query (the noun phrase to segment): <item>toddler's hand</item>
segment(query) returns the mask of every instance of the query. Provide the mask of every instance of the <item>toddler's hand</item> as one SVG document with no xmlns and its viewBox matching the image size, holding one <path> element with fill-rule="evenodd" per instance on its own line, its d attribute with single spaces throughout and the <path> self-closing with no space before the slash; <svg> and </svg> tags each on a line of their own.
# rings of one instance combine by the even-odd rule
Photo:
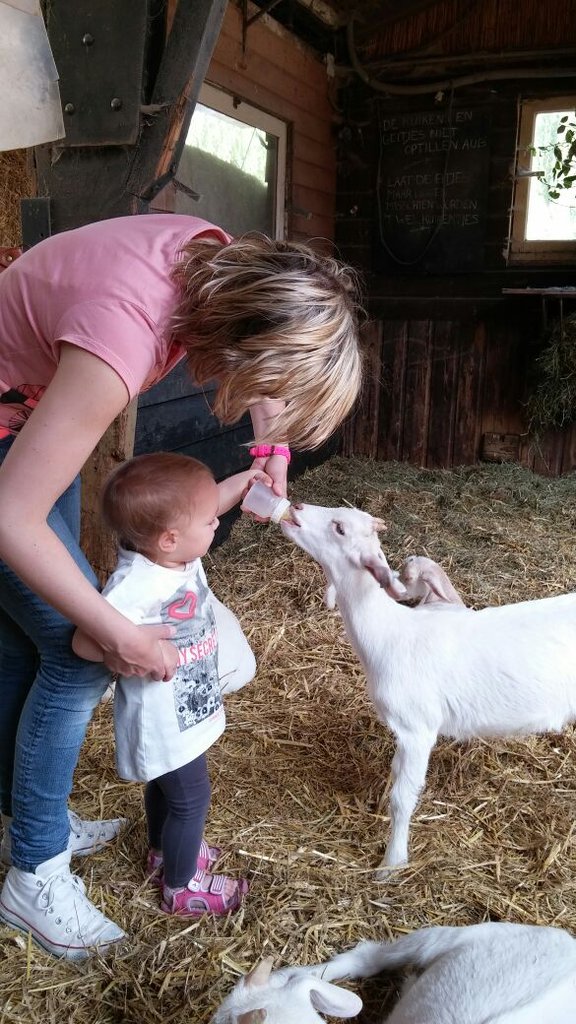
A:
<svg viewBox="0 0 576 1024">
<path fill-rule="evenodd" d="M 160 640 L 160 645 L 165 667 L 165 673 L 163 677 L 164 681 L 170 681 L 173 677 L 178 666 L 179 656 L 177 647 L 168 640 Z"/>
</svg>

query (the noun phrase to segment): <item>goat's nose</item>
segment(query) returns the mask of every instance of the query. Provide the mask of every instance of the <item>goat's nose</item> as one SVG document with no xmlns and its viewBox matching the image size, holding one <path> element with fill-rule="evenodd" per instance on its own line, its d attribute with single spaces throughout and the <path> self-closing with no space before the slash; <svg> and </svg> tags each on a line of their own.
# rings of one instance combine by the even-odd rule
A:
<svg viewBox="0 0 576 1024">
<path fill-rule="evenodd" d="M 297 510 L 302 510 L 304 506 L 305 505 L 301 502 L 292 502 L 292 507 Z"/>
</svg>

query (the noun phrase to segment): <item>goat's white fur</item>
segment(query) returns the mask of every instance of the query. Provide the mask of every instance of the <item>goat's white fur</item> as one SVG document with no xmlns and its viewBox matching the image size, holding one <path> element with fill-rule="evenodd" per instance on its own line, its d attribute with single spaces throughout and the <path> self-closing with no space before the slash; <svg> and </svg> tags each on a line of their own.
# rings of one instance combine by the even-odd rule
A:
<svg viewBox="0 0 576 1024">
<path fill-rule="evenodd" d="M 502 923 L 487 923 L 468 927 L 438 927 L 422 929 L 392 944 L 365 942 L 313 970 L 326 981 L 367 977 L 385 971 L 412 967 L 417 973 L 407 984 L 398 1002 L 385 1024 L 451 1024 L 455 1021 L 471 1024 L 576 1024 L 576 941 L 566 932 L 559 929 Z"/>
<path fill-rule="evenodd" d="M 383 972 L 411 968 L 415 973 L 405 984 L 401 997 L 384 1024 L 500 1024 L 576 1024 L 576 941 L 561 929 L 504 923 L 489 923 L 466 927 L 438 927 L 421 929 L 393 943 L 365 942 L 323 964 L 308 968 L 287 968 L 270 975 L 270 965 L 262 965 L 241 980 L 213 1018 L 213 1024 L 311 1024 L 322 1020 L 316 1010 L 346 1019 L 358 1012 L 362 1004 L 357 996 L 330 983 L 345 978 L 364 978 Z"/>
<path fill-rule="evenodd" d="M 418 600 L 418 607 L 435 604 L 442 607 L 460 608 L 465 607 L 464 602 L 450 581 L 444 569 L 433 560 L 425 556 L 412 555 L 406 558 L 400 571 L 399 578 L 406 589 L 406 595 L 401 600 Z"/>
<path fill-rule="evenodd" d="M 322 978 L 314 976 L 313 972 L 286 969 L 271 974 L 271 961 L 264 961 L 238 982 L 234 989 L 221 1005 L 212 1020 L 212 1024 L 277 1024 L 322 1024 L 323 1020 L 316 1011 L 346 1019 L 356 1016 L 362 1008 L 362 1000 L 355 994 L 332 984 Z"/>
<path fill-rule="evenodd" d="M 369 693 L 379 716 L 394 733 L 397 743 L 392 765 L 392 786 L 390 798 L 391 833 L 378 877 L 385 878 L 385 868 L 407 862 L 410 819 L 425 779 L 430 754 L 439 734 L 459 740 L 559 730 L 576 718 L 576 594 L 489 608 L 469 613 L 441 615 L 431 607 L 417 612 L 398 603 L 405 589 L 389 567 L 375 532 L 382 524 L 358 509 L 298 505 L 292 510 L 293 522 L 282 522 L 282 531 L 320 563 L 334 589 L 347 634 L 365 669 Z"/>
</svg>

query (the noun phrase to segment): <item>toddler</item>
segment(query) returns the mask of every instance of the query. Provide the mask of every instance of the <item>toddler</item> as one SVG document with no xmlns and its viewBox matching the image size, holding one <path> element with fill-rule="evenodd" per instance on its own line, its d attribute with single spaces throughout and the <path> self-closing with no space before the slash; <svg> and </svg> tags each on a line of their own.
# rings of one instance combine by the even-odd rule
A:
<svg viewBox="0 0 576 1024">
<path fill-rule="evenodd" d="M 167 913 L 195 917 L 207 912 L 218 915 L 239 909 L 249 883 L 211 872 L 221 850 L 207 845 L 202 836 L 210 802 L 210 785 L 205 752 L 222 733 L 226 725 L 219 676 L 224 676 L 229 689 L 237 689 L 254 676 L 255 661 L 237 620 L 210 592 L 200 559 L 207 553 L 219 523 L 218 516 L 238 502 L 253 479 L 269 480 L 265 473 L 251 469 L 217 484 L 208 468 L 193 458 L 174 453 L 155 453 L 136 457 L 120 465 L 109 478 L 102 495 L 103 517 L 120 540 L 119 561 L 103 592 L 109 603 L 137 624 L 170 623 L 175 629 L 174 643 L 180 651 L 176 673 L 169 682 L 152 680 L 149 676 L 121 676 L 116 683 L 114 710 L 117 770 L 121 778 L 146 782 L 144 797 L 149 839 L 147 871 L 157 879 L 162 889 L 162 910 Z M 73 642 L 75 653 L 89 660 L 102 660 L 102 650 L 88 635 L 77 629 Z M 228 642 L 220 657 L 217 619 Z"/>
</svg>

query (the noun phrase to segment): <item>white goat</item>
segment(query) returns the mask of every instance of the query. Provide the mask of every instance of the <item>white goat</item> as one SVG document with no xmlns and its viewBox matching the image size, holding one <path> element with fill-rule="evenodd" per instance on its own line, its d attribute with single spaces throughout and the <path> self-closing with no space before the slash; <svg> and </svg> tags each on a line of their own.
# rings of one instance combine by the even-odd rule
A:
<svg viewBox="0 0 576 1024">
<path fill-rule="evenodd" d="M 466 927 L 438 927 L 421 929 L 393 943 L 365 942 L 324 964 L 312 968 L 286 969 L 270 974 L 270 962 L 263 963 L 237 985 L 215 1016 L 211 1024 L 312 1024 L 321 1020 L 316 1010 L 346 1019 L 358 1012 L 362 1005 L 357 996 L 330 983 L 338 979 L 368 977 L 384 971 L 397 971 L 409 967 L 418 973 L 407 981 L 396 1007 L 382 1024 L 557 1024 L 576 1024 L 576 941 L 566 932 L 555 928 L 499 923 L 489 923 Z"/>
<path fill-rule="evenodd" d="M 400 571 L 399 577 L 400 581 L 406 588 L 406 593 L 401 600 L 418 600 L 418 607 L 434 604 L 438 607 L 447 608 L 461 608 L 465 607 L 463 600 L 453 586 L 446 573 L 436 562 L 425 556 L 419 556 L 413 555 L 406 558 Z"/>
<path fill-rule="evenodd" d="M 404 587 L 389 567 L 376 534 L 385 524 L 358 509 L 297 505 L 292 508 L 292 521 L 282 521 L 282 531 L 320 563 L 334 589 L 347 634 L 366 671 L 369 693 L 378 714 L 394 733 L 397 743 L 393 760 L 390 804 L 391 834 L 377 878 L 386 878 L 385 868 L 407 862 L 410 818 L 424 783 L 430 754 L 439 735 L 460 739 L 560 730 L 576 716 L 576 594 L 489 608 L 464 614 L 441 614 L 425 607 L 417 612 L 396 602 L 404 595 Z"/>
</svg>

